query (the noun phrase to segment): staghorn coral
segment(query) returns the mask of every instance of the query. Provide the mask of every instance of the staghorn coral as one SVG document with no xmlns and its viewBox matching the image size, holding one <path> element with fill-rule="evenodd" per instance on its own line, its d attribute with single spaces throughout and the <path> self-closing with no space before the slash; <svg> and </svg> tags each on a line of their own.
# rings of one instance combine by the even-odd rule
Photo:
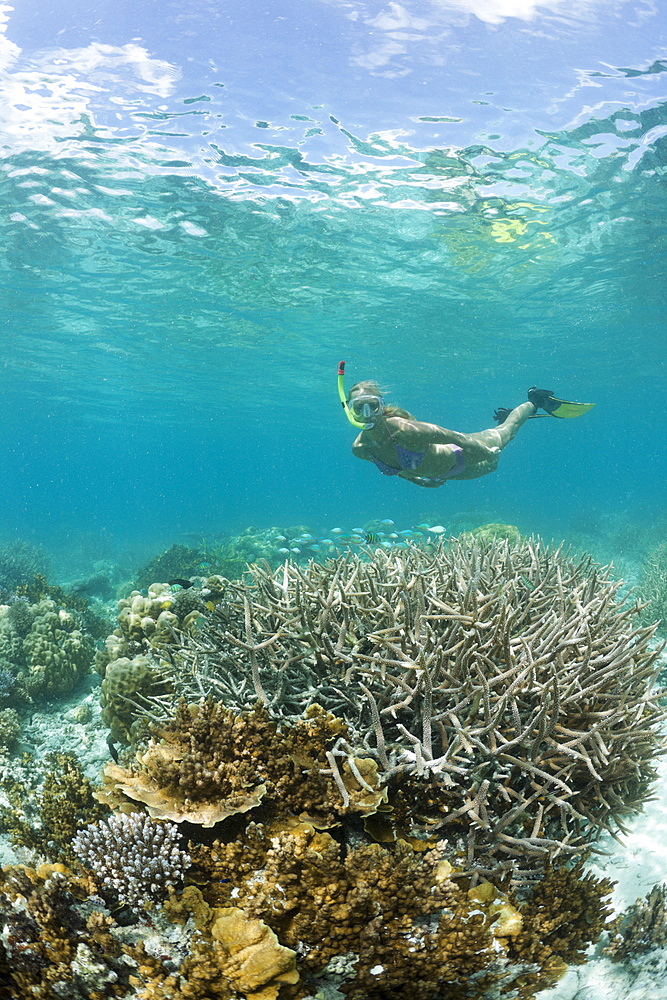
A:
<svg viewBox="0 0 667 1000">
<path fill-rule="evenodd" d="M 171 688 L 154 699 L 154 727 L 151 742 L 138 744 L 132 765 L 107 765 L 103 799 L 125 814 L 142 802 L 154 816 L 179 821 L 192 861 L 183 891 L 156 902 L 149 916 L 137 905 L 132 928 L 122 928 L 93 896 L 96 881 L 63 874 L 57 893 L 27 871 L 0 885 L 0 915 L 26 949 L 0 938 L 0 967 L 20 970 L 22 995 L 73 997 L 136 997 L 142 1000 L 305 1000 L 319 994 L 358 1000 L 480 1000 L 508 993 L 527 999 L 557 978 L 568 962 L 578 962 L 605 926 L 609 885 L 567 865 L 604 826 L 612 826 L 645 797 L 660 744 L 661 708 L 650 688 L 657 669 L 650 628 L 634 628 L 635 609 L 616 601 L 617 586 L 592 566 L 534 543 L 466 539 L 439 546 L 432 555 L 414 550 L 338 560 L 319 566 L 252 567 L 244 581 L 218 583 L 218 609 L 201 612 L 206 622 L 189 633 L 174 625 L 154 647 L 145 631 L 115 637 L 130 644 L 124 654 L 152 656 Z M 50 948 L 35 948 L 44 932 Z M 110 958 L 96 946 L 104 939 Z"/>
<path fill-rule="evenodd" d="M 639 584 L 639 593 L 641 598 L 646 604 L 641 613 L 644 621 L 649 622 L 658 621 L 660 634 L 667 635 L 667 541 L 656 547 L 649 555 L 644 565 Z"/>
<path fill-rule="evenodd" d="M 612 956 L 613 962 L 626 962 L 653 949 L 664 948 L 667 943 L 667 886 L 663 883 L 654 886 L 643 899 L 639 899 L 614 921 L 609 945 L 605 951 Z"/>
<path fill-rule="evenodd" d="M 654 777 L 652 761 L 664 749 L 660 726 L 664 714 L 653 692 L 659 652 L 651 643 L 654 627 L 635 627 L 636 608 L 617 599 L 620 586 L 588 559 L 574 559 L 539 542 L 462 539 L 439 543 L 435 551 L 369 552 L 366 561 L 354 555 L 303 568 L 286 562 L 277 572 L 251 565 L 246 580 L 226 585 L 220 601 L 195 633 L 161 649 L 162 669 L 175 694 L 155 701 L 155 710 L 167 714 L 179 692 L 192 699 L 211 692 L 237 713 L 259 701 L 274 720 L 296 721 L 317 700 L 347 728 L 327 754 L 328 767 L 340 786 L 345 762 L 360 756 L 375 760 L 393 812 L 384 835 L 427 837 L 437 831 L 486 872 L 505 860 L 521 859 L 525 874 L 540 870 L 548 859 L 574 855 L 602 829 L 613 829 L 644 802 Z"/>
<path fill-rule="evenodd" d="M 72 851 L 104 885 L 112 888 L 120 901 L 134 907 L 141 906 L 151 901 L 161 901 L 167 897 L 169 888 L 181 883 L 190 859 L 188 854 L 179 848 L 180 833 L 174 824 L 158 822 L 143 814 L 134 812 L 128 815 L 122 813 L 87 826 L 78 832 L 72 843 Z"/>
</svg>

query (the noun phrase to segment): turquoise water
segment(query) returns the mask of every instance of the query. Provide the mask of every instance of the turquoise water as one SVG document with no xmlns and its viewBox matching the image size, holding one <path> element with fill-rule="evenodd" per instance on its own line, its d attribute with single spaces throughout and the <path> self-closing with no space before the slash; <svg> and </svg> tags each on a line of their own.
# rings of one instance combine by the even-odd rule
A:
<svg viewBox="0 0 667 1000">
<path fill-rule="evenodd" d="M 193 535 L 299 523 L 322 531 L 385 516 L 410 525 L 428 517 L 447 526 L 471 511 L 480 519 L 506 521 L 551 537 L 622 521 L 654 531 L 665 518 L 665 191 L 667 108 L 664 97 L 665 61 L 656 60 L 650 23 L 644 30 L 646 59 L 631 67 L 604 65 L 590 53 L 588 76 L 578 97 L 566 94 L 567 66 L 548 66 L 569 102 L 567 116 L 548 108 L 539 84 L 547 70 L 536 64 L 513 76 L 511 49 L 499 67 L 528 110 L 482 100 L 473 71 L 491 44 L 478 23 L 467 61 L 471 83 L 458 71 L 445 89 L 397 110 L 391 104 L 396 78 L 386 73 L 387 105 L 368 103 L 359 87 L 345 119 L 336 115 L 336 67 L 323 56 L 308 104 L 302 73 L 284 49 L 280 85 L 254 93 L 240 51 L 229 77 L 202 91 L 181 47 L 179 89 L 169 99 L 155 82 L 133 94 L 89 70 L 80 55 L 92 29 L 84 20 L 66 52 L 80 54 L 75 85 L 66 58 L 11 72 L 14 106 L 27 120 L 7 124 L 2 156 L 2 310 L 0 424 L 1 541 L 24 537 L 62 554 L 81 544 L 97 555 L 137 545 L 149 553 Z M 349 382 L 374 377 L 391 389 L 390 399 L 426 420 L 469 432 L 490 426 L 495 407 L 517 405 L 534 383 L 598 406 L 579 421 L 531 421 L 503 455 L 495 475 L 428 491 L 381 476 L 349 451 L 354 432 L 341 413 L 334 380 L 339 359 L 347 360 Z M 24 46 L 36 24 L 19 10 L 6 30 Z M 565 16 L 552 32 L 563 47 L 576 35 Z M 502 29 L 524 46 L 522 22 L 508 19 Z M 166 21 L 162 59 L 176 35 Z M 208 15 L 194 4 L 185 8 L 205 26 Z M 326 78 L 328 103 L 314 106 Z"/>
</svg>

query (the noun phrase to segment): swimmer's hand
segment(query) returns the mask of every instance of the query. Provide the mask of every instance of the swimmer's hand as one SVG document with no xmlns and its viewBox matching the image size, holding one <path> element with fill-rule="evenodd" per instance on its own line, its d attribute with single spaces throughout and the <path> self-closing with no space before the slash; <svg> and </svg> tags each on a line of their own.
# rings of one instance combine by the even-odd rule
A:
<svg viewBox="0 0 667 1000">
<path fill-rule="evenodd" d="M 511 412 L 511 408 L 500 407 L 494 411 L 493 419 L 500 425 L 505 421 Z"/>
<path fill-rule="evenodd" d="M 435 482 L 430 479 L 425 479 L 421 477 L 410 477 L 408 481 L 409 481 L 425 488 L 438 488 L 443 485 L 445 485 L 445 481 L 441 482 Z"/>
</svg>

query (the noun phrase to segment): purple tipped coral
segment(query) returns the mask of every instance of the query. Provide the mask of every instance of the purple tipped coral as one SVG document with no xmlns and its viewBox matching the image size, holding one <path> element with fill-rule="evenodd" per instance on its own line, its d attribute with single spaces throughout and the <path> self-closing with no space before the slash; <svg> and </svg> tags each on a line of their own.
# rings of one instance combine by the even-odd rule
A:
<svg viewBox="0 0 667 1000">
<path fill-rule="evenodd" d="M 186 868 L 190 863 L 189 855 L 178 848 L 179 830 L 175 824 L 156 821 L 144 814 L 136 812 L 128 815 L 121 813 L 87 826 L 78 833 L 73 842 L 74 851 L 85 865 L 106 885 L 114 889 L 120 901 L 134 907 L 144 905 L 147 901 L 163 901 L 168 896 L 168 888 L 181 882 Z"/>
</svg>

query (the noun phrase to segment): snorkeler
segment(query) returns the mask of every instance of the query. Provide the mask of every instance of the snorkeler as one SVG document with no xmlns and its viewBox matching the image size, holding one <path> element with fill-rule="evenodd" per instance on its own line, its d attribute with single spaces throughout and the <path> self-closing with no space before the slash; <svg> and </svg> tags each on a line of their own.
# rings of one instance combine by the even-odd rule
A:
<svg viewBox="0 0 667 1000">
<path fill-rule="evenodd" d="M 449 480 L 469 480 L 489 474 L 497 468 L 500 453 L 515 436 L 526 420 L 534 418 L 539 408 L 556 417 L 575 417 L 589 410 L 593 405 L 557 399 L 551 391 L 534 387 L 528 390 L 528 400 L 513 409 L 499 408 L 493 415 L 499 426 L 478 432 L 465 434 L 420 421 L 407 411 L 384 400 L 383 391 L 375 381 L 362 381 L 353 385 L 347 397 L 344 388 L 344 374 L 345 362 L 341 362 L 338 371 L 338 386 L 339 396 L 348 420 L 361 431 L 351 448 L 356 457 L 373 463 L 383 475 L 397 476 L 423 487 L 437 488 Z"/>
</svg>

